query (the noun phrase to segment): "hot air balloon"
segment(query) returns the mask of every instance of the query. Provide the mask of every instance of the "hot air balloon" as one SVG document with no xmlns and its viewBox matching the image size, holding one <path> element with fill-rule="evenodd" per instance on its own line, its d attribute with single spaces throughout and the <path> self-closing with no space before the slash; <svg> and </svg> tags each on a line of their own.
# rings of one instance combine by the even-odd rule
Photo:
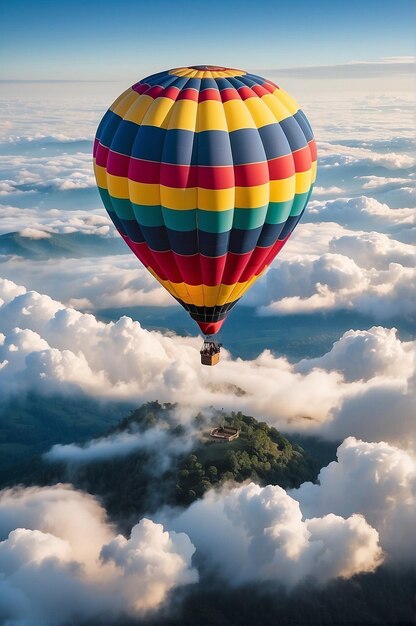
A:
<svg viewBox="0 0 416 626">
<path fill-rule="evenodd" d="M 148 270 L 188 312 L 206 336 L 216 334 L 230 311 L 266 269 L 287 241 L 305 210 L 316 176 L 316 148 L 310 124 L 297 104 L 285 91 L 269 80 L 241 70 L 212 66 L 190 66 L 159 72 L 138 82 L 119 96 L 99 123 L 94 145 L 94 167 L 97 184 L 105 207 L 120 234 L 133 252 Z M 219 358 L 219 345 L 207 337 L 203 350 L 206 364 L 214 364 Z"/>
</svg>

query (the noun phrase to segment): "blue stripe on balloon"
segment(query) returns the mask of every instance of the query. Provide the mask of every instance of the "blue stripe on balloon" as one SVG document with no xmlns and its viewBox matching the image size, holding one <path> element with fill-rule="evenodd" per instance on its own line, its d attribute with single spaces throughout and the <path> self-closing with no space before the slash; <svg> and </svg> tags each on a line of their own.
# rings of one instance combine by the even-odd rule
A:
<svg viewBox="0 0 416 626">
<path fill-rule="evenodd" d="M 229 133 L 229 138 L 231 145 L 232 157 L 234 165 L 235 165 L 266 161 L 267 159 L 261 135 L 259 129 L 249 129 L 248 128 L 237 130 Z"/>
<path fill-rule="evenodd" d="M 230 231 L 218 233 L 213 233 L 200 230 L 198 231 L 199 243 L 199 252 L 203 255 L 209 257 L 217 257 L 225 255 L 228 250 Z"/>
<path fill-rule="evenodd" d="M 273 123 L 257 129 L 262 141 L 267 161 L 277 157 L 286 155 L 291 153 L 291 148 L 284 131 L 279 123 Z"/>
<path fill-rule="evenodd" d="M 181 165 L 196 165 L 198 162 L 198 158 L 196 134 L 192 131 L 179 129 L 172 129 L 165 132 L 165 136 L 163 140 L 163 149 L 159 157 L 151 160 L 163 161 L 165 163 Z"/>
<path fill-rule="evenodd" d="M 263 227 L 259 227 L 257 228 L 248 230 L 244 230 L 233 228 L 230 233 L 230 239 L 228 248 L 229 252 L 237 254 L 245 254 L 251 251 L 255 248 Z"/>
<path fill-rule="evenodd" d="M 101 137 L 100 138 L 100 142 L 103 146 L 110 147 L 113 138 L 119 126 L 123 121 L 121 117 L 109 110 L 107 113 L 107 121 L 105 125 L 102 129 Z"/>
<path fill-rule="evenodd" d="M 312 130 L 307 119 L 302 110 L 298 110 L 296 114 L 292 117 L 297 121 L 303 132 L 307 141 L 309 142 L 310 141 L 314 138 Z"/>
<path fill-rule="evenodd" d="M 279 123 L 285 134 L 290 146 L 291 150 L 294 151 L 307 146 L 307 141 L 305 136 L 303 132 L 295 118 L 291 116 L 279 122 Z"/>
<path fill-rule="evenodd" d="M 303 211 L 300 215 L 296 216 L 290 216 L 287 220 L 282 231 L 277 239 L 281 240 L 285 239 L 293 231 L 300 219 L 303 214 Z"/>
<path fill-rule="evenodd" d="M 201 80 L 200 91 L 203 91 L 207 89 L 213 89 L 218 90 L 217 84 L 215 80 L 212 78 L 202 78 Z"/>
<path fill-rule="evenodd" d="M 269 247 L 273 245 L 277 240 L 281 238 L 280 235 L 285 225 L 284 223 L 279 224 L 275 224 L 265 223 L 263 227 L 262 231 L 258 239 L 257 245 L 260 247 Z"/>
<path fill-rule="evenodd" d="M 120 228 L 121 232 L 129 237 L 133 242 L 137 243 L 141 243 L 145 241 L 141 229 L 136 220 L 125 220 L 119 219 Z"/>
<path fill-rule="evenodd" d="M 203 166 L 233 166 L 233 152 L 230 143 L 231 139 L 231 135 L 224 131 L 211 130 L 209 131 L 203 131 L 197 134 L 198 158 L 195 162 Z"/>
<path fill-rule="evenodd" d="M 131 156 L 136 158 L 160 162 L 166 134 L 166 129 L 153 126 L 140 126 L 135 125 L 136 129 L 134 133 L 135 139 L 131 151 Z M 129 154 L 120 150 L 118 150 L 125 154 Z"/>
</svg>

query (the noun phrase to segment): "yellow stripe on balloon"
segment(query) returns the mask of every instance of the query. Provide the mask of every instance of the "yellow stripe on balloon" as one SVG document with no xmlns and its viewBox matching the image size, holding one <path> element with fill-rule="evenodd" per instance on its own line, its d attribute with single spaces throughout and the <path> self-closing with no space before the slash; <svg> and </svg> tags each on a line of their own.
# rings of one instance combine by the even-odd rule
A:
<svg viewBox="0 0 416 626">
<path fill-rule="evenodd" d="M 186 283 L 176 283 L 159 278 L 151 268 L 147 268 L 163 287 L 164 287 L 173 295 L 187 304 L 192 304 L 199 307 L 212 307 L 218 305 L 223 305 L 234 301 L 247 291 L 259 276 L 254 276 L 247 281 L 241 282 L 231 285 L 221 284 L 214 286 L 208 286 L 204 284 L 198 285 L 190 285 Z"/>
<path fill-rule="evenodd" d="M 272 124 L 276 122 L 276 118 L 270 109 L 262 99 L 256 96 L 247 99 L 244 101 L 245 105 L 249 111 L 254 122 L 257 128 L 260 128 L 266 125 Z"/>
<path fill-rule="evenodd" d="M 246 73 L 245 71 L 229 69 L 225 70 L 196 70 L 190 67 L 184 67 L 182 68 L 177 68 L 169 71 L 169 74 L 180 76 L 196 78 L 208 78 L 233 77 L 245 75 Z"/>
<path fill-rule="evenodd" d="M 160 185 L 160 204 L 168 209 L 185 210 L 193 209 L 197 207 L 198 197 L 198 188 L 195 187 L 191 188 L 174 188 Z M 141 202 L 138 204 L 146 204 Z"/>
<path fill-rule="evenodd" d="M 256 129 L 257 127 L 250 113 L 250 111 L 242 100 L 234 99 L 223 103 L 224 104 L 218 103 L 222 107 L 225 113 L 228 132 L 248 128 L 252 128 Z"/>
<path fill-rule="evenodd" d="M 312 173 L 311 178 L 311 182 L 314 183 L 316 179 L 317 171 L 317 161 L 313 161 L 312 164 L 311 169 Z"/>
<path fill-rule="evenodd" d="M 196 120 L 198 108 L 198 103 L 187 99 L 183 99 L 174 102 L 169 120 L 169 129 L 177 129 L 186 130 L 194 132 L 196 125 Z"/>
<path fill-rule="evenodd" d="M 97 165 L 96 163 L 96 159 L 94 157 L 93 163 L 94 171 L 98 187 L 99 187 L 103 189 L 107 189 L 107 171 L 105 167 Z"/>
<path fill-rule="evenodd" d="M 114 111 L 117 106 L 133 91 L 131 87 L 130 88 L 126 90 L 114 101 L 110 107 L 110 110 Z"/>
<path fill-rule="evenodd" d="M 287 92 L 282 89 L 276 89 L 273 94 L 286 108 L 290 113 L 291 115 L 295 115 L 300 108 L 298 104 Z"/>
<path fill-rule="evenodd" d="M 196 124 L 196 132 L 210 131 L 212 130 L 223 131 L 227 132 L 227 121 L 225 115 L 224 108 L 222 103 L 214 100 L 206 100 L 198 104 Z"/>
<path fill-rule="evenodd" d="M 292 200 L 295 194 L 296 182 L 296 175 L 291 176 L 291 177 L 279 180 L 270 181 L 270 202 L 284 202 L 290 200 Z"/>
<path fill-rule="evenodd" d="M 292 116 L 291 112 L 280 99 L 276 98 L 273 94 L 267 94 L 261 97 L 261 99 L 268 107 L 274 116 L 276 121 L 280 122 L 287 118 Z"/>
<path fill-rule="evenodd" d="M 159 206 L 161 203 L 161 188 L 159 184 L 141 183 L 127 179 L 128 181 L 129 196 L 131 201 L 135 204 L 153 206 Z"/>
<path fill-rule="evenodd" d="M 123 118 L 127 112 L 135 103 L 140 97 L 138 93 L 133 90 L 130 90 L 124 93 L 124 98 L 120 99 L 113 104 L 110 108 L 113 112 Z"/>
<path fill-rule="evenodd" d="M 268 205 L 270 188 L 269 183 L 256 186 L 244 187 L 235 187 L 235 207 L 242 208 L 252 209 L 261 207 Z"/>
<path fill-rule="evenodd" d="M 300 194 L 307 193 L 309 190 L 311 185 L 311 181 L 312 169 L 304 172 L 300 172 L 296 173 L 296 186 L 295 190 L 296 194 Z"/>
<path fill-rule="evenodd" d="M 141 125 L 152 126 L 165 129 L 168 128 L 170 114 L 175 101 L 170 98 L 158 97 L 153 102 L 146 112 L 141 122 Z"/>
<path fill-rule="evenodd" d="M 151 105 L 153 104 L 154 100 L 152 97 L 142 94 L 130 107 L 126 112 L 123 117 L 124 120 L 132 122 L 137 124 L 141 124 L 143 119 Z"/>
<path fill-rule="evenodd" d="M 129 178 L 117 176 L 107 173 L 107 188 L 110 195 L 116 198 L 125 199 L 129 199 Z"/>
<path fill-rule="evenodd" d="M 202 188 L 198 188 L 198 208 L 207 211 L 223 211 L 233 209 L 235 205 L 235 187 L 217 190 L 214 190 Z"/>
</svg>

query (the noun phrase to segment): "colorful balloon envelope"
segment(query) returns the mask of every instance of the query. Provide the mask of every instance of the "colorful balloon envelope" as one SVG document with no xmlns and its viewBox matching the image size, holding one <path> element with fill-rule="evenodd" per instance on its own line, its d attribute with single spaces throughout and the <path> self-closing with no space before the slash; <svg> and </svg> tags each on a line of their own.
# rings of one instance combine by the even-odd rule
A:
<svg viewBox="0 0 416 626">
<path fill-rule="evenodd" d="M 96 179 L 103 202 L 115 226 L 133 252 L 149 271 L 189 313 L 205 334 L 215 334 L 234 305 L 263 273 L 287 241 L 305 210 L 316 175 L 316 148 L 310 125 L 294 100 L 282 89 L 269 80 L 241 70 L 210 66 L 190 66 L 162 72 L 139 81 L 121 95 L 105 114 L 98 128 L 94 146 L 94 165 Z"/>
</svg>

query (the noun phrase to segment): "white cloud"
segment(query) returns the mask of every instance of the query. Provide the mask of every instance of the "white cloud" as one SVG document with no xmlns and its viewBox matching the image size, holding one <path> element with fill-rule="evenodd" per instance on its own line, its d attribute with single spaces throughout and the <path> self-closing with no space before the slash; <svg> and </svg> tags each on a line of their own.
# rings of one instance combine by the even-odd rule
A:
<svg viewBox="0 0 416 626">
<path fill-rule="evenodd" d="M 350 434 L 360 435 L 363 425 L 355 423 L 353 415 L 341 423 L 338 418 L 350 403 L 363 401 L 368 417 L 364 422 L 377 439 L 387 435 L 394 442 L 398 437 L 411 442 L 414 435 L 409 427 L 409 404 L 414 394 L 408 383 L 411 374 L 411 343 L 399 341 L 393 331 L 376 328 L 363 333 L 346 334 L 320 362 L 301 361 L 300 370 L 282 357 L 276 358 L 268 350 L 252 361 L 232 360 L 227 352 L 223 351 L 221 364 L 214 369 L 199 366 L 199 351 L 201 339 L 169 336 L 147 331 L 129 318 L 121 318 L 118 322 L 106 324 L 97 321 L 94 316 L 80 313 L 35 292 L 26 293 L 9 281 L 0 284 L 0 297 L 4 303 L 0 311 L 0 331 L 3 335 L 0 345 L 0 387 L 2 394 L 21 393 L 31 390 L 46 394 L 83 392 L 101 399 L 126 399 L 141 402 L 157 398 L 161 401 L 178 402 L 193 409 L 212 405 L 231 410 L 241 410 L 272 422 L 281 429 L 288 431 L 322 432 L 326 436 L 337 439 L 347 424 L 351 424 Z M 373 398 L 373 408 L 367 404 L 366 395 L 371 392 L 379 397 L 389 386 L 401 391 L 390 403 L 390 411 L 395 415 L 397 436 L 386 421 L 379 418 L 378 401 Z M 362 361 L 359 379 L 347 382 L 352 376 L 350 360 L 352 354 Z M 398 366 L 392 368 L 389 351 Z M 243 395 L 232 390 L 244 390 Z"/>
<path fill-rule="evenodd" d="M 363 196 L 355 198 L 339 198 L 335 200 L 328 200 L 324 202 L 314 201 L 310 203 L 303 219 L 309 222 L 337 222 L 348 227 L 357 227 L 361 230 L 368 228 L 378 229 L 391 227 L 398 224 L 412 226 L 414 223 L 414 210 L 409 208 L 392 209 L 386 204 L 381 203 L 373 198 Z"/>
<path fill-rule="evenodd" d="M 289 589 L 308 577 L 317 583 L 324 583 L 333 578 L 340 577 L 348 578 L 359 572 L 374 571 L 382 560 L 377 531 L 368 525 L 361 515 L 353 515 L 346 519 L 330 514 L 321 517 L 305 518 L 296 500 L 292 498 L 280 487 L 271 485 L 264 487 L 252 483 L 231 488 L 225 488 L 221 491 L 209 490 L 204 497 L 176 516 L 168 517 L 170 526 L 187 534 L 195 546 L 199 557 L 203 556 L 208 570 L 220 575 L 232 586 L 252 582 L 277 581 Z"/>
<path fill-rule="evenodd" d="M 336 186 L 324 187 L 315 186 L 313 191 L 315 198 L 317 195 L 320 196 L 333 195 L 345 193 L 344 190 L 339 187 Z"/>
<path fill-rule="evenodd" d="M 360 179 L 366 181 L 363 185 L 362 184 L 363 189 L 378 189 L 382 187 L 393 185 L 405 185 L 409 183 L 409 178 L 391 177 L 389 178 L 380 176 L 373 175 L 369 176 L 361 176 Z"/>
<path fill-rule="evenodd" d="M 105 512 L 95 498 L 64 485 L 57 485 L 53 487 L 4 490 L 0 494 L 0 618 L 3 622 L 29 626 L 35 622 L 42 625 L 76 623 L 96 618 L 112 621 L 123 616 L 136 617 L 157 609 L 166 601 L 169 593 L 175 587 L 196 582 L 198 575 L 191 565 L 194 548 L 186 535 L 165 531 L 162 526 L 144 518 L 132 529 L 130 539 L 116 534 L 106 518 Z"/>
<path fill-rule="evenodd" d="M 347 331 L 339 340 L 335 342 L 330 352 L 318 358 L 304 359 L 297 364 L 296 370 L 303 373 L 310 371 L 315 368 L 324 369 L 328 371 L 335 370 L 341 370 L 346 381 L 370 380 L 378 375 L 396 378 L 398 373 L 405 378 L 410 378 L 414 370 L 415 342 L 402 342 L 397 338 L 397 329 L 388 329 L 381 327 L 374 327 L 365 331 Z"/>
<path fill-rule="evenodd" d="M 173 457 L 183 454 L 192 448 L 195 443 L 195 434 L 189 426 L 184 436 L 172 436 L 172 432 L 162 425 L 158 425 L 143 432 L 129 430 L 92 440 L 83 445 L 75 444 L 56 444 L 43 456 L 47 462 L 61 462 L 71 465 L 87 464 L 96 461 L 103 461 L 114 458 L 123 457 L 140 450 L 150 451 L 155 459 L 157 471 L 161 473 L 168 468 Z M 183 420 L 183 411 L 181 415 Z"/>
<path fill-rule="evenodd" d="M 415 250 L 413 246 L 398 241 L 384 234 L 375 232 L 366 233 L 351 235 L 346 235 L 332 239 L 329 243 L 329 251 L 351 257 L 361 268 L 372 269 L 370 268 L 384 269 L 388 269 L 390 263 L 399 263 L 404 266 L 411 267 L 415 265 L 416 257 Z"/>
<path fill-rule="evenodd" d="M 281 261 L 279 265 L 271 268 L 262 282 L 246 299 L 247 303 L 259 306 L 259 314 L 263 316 L 297 314 L 331 310 L 349 309 L 372 315 L 377 320 L 384 320 L 397 316 L 415 317 L 416 311 L 415 292 L 416 270 L 412 267 L 405 267 L 399 263 L 388 262 L 388 257 L 396 252 L 402 261 L 414 259 L 407 252 L 408 248 L 403 243 L 403 249 L 400 245 L 384 248 L 385 254 L 377 256 L 377 244 L 386 244 L 382 239 L 372 240 L 374 247 L 373 262 L 378 262 L 380 256 L 387 269 L 365 268 L 359 267 L 354 260 L 344 255 L 328 253 L 317 258 L 315 256 L 295 258 L 289 261 Z M 365 246 L 365 240 L 361 240 L 356 247 Z M 367 261 L 371 266 L 371 261 L 369 257 Z M 354 250 L 354 242 L 350 247 Z M 403 254 L 404 248 L 407 254 Z"/>
<path fill-rule="evenodd" d="M 48 232 L 34 228 L 24 228 L 20 233 L 21 236 L 26 238 L 38 240 L 39 239 L 49 239 L 51 235 Z"/>
<path fill-rule="evenodd" d="M 414 540 L 414 530 L 416 523 L 416 464 L 414 459 L 405 452 L 384 442 L 376 443 L 368 443 L 349 436 L 338 449 L 337 460 L 321 470 L 318 484 L 304 483 L 299 489 L 290 491 L 290 495 L 297 500 L 306 516 L 325 515 L 330 512 L 344 517 L 356 514 L 362 514 L 369 523 L 378 530 L 381 544 L 390 562 L 416 564 L 416 548 Z"/>
</svg>

